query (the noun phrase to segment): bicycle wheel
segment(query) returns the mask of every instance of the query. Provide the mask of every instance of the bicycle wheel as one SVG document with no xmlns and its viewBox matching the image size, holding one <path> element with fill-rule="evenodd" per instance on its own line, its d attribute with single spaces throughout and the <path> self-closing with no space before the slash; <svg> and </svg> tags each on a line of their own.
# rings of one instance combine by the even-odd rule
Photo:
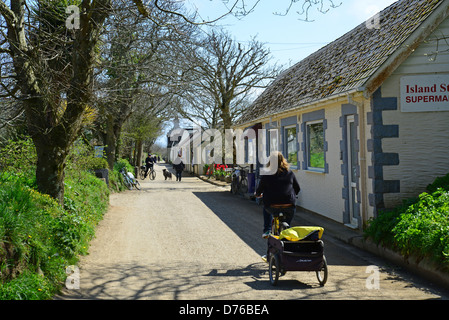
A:
<svg viewBox="0 0 449 320">
<path fill-rule="evenodd" d="M 279 255 L 277 254 L 269 254 L 269 277 L 271 285 L 275 286 L 277 285 L 280 273 L 280 262 Z"/>
<path fill-rule="evenodd" d="M 247 193 L 248 189 L 248 182 L 245 176 L 244 178 L 242 178 L 240 185 L 240 189 L 239 191 L 243 194 Z"/>
<path fill-rule="evenodd" d="M 238 183 L 236 179 L 233 179 L 231 185 L 231 193 L 235 195 L 238 191 Z"/>
<path fill-rule="evenodd" d="M 131 181 L 130 180 L 127 176 L 124 176 L 123 179 L 123 181 L 127 189 L 128 188 L 130 190 L 132 190 L 133 186 Z"/>
<path fill-rule="evenodd" d="M 136 178 L 134 181 L 134 184 L 133 184 L 136 189 L 139 190 L 141 189 L 141 187 L 139 182 Z"/>
<path fill-rule="evenodd" d="M 150 179 L 153 180 L 154 180 L 156 176 L 156 172 L 153 170 L 151 170 L 150 175 Z"/>
<path fill-rule="evenodd" d="M 324 286 L 327 281 L 328 275 L 328 269 L 327 262 L 325 256 L 323 256 L 323 265 L 320 271 L 316 271 L 317 278 L 320 284 L 320 286 Z"/>
<path fill-rule="evenodd" d="M 139 176 L 141 180 L 144 180 L 145 178 L 145 169 L 140 169 Z"/>
</svg>

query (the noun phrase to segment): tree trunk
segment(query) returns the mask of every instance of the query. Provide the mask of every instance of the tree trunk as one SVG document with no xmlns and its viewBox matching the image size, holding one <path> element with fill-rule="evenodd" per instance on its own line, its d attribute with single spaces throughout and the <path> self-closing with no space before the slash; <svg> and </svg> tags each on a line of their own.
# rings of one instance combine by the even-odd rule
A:
<svg viewBox="0 0 449 320">
<path fill-rule="evenodd" d="M 224 98 L 220 110 L 221 108 L 221 116 L 223 123 L 224 129 L 230 129 L 232 125 L 232 121 L 230 109 L 230 99 Z"/>
<path fill-rule="evenodd" d="M 221 107 L 221 117 L 223 122 L 222 143 L 222 163 L 226 165 L 226 158 L 225 141 L 226 133 L 225 135 L 226 129 L 230 129 L 232 125 L 232 120 L 230 110 L 230 102 L 224 101 Z M 233 162 L 235 163 L 236 159 L 235 154 L 235 149 L 233 146 Z"/>
<path fill-rule="evenodd" d="M 135 165 L 136 166 L 140 167 L 142 164 L 143 145 L 143 141 L 139 139 L 139 140 L 136 141 L 136 149 L 137 153 L 135 161 L 136 162 Z"/>
<path fill-rule="evenodd" d="M 65 170 L 67 154 L 67 149 L 56 147 L 52 145 L 38 142 L 35 141 L 37 153 L 37 160 L 36 179 L 38 186 L 40 192 L 49 195 L 58 201 L 58 203 L 63 204 L 64 200 L 64 186 Z"/>
<path fill-rule="evenodd" d="M 116 163 L 118 149 L 117 148 L 117 142 L 121 130 L 121 126 L 117 123 L 112 115 L 108 115 L 107 119 L 106 128 L 106 137 L 105 141 L 106 147 L 106 155 L 108 163 L 109 169 L 113 169 L 115 161 Z"/>
</svg>

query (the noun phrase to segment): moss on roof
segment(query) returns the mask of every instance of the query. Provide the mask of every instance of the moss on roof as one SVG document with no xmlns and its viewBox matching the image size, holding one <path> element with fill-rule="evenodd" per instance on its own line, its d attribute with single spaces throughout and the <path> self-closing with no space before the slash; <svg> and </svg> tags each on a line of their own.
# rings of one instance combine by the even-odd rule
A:
<svg viewBox="0 0 449 320">
<path fill-rule="evenodd" d="M 237 124 L 247 123 L 267 116 L 284 112 L 321 99 L 363 87 L 366 82 L 374 73 L 404 42 L 438 6 L 444 0 L 400 0 L 380 12 L 380 29 L 368 28 L 364 22 L 344 35 L 283 72 L 256 100 L 243 114 Z"/>
</svg>

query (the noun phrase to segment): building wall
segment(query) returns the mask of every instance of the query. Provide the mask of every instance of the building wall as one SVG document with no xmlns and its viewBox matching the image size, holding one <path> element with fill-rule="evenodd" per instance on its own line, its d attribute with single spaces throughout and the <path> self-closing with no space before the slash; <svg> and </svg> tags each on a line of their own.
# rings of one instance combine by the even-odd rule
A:
<svg viewBox="0 0 449 320">
<path fill-rule="evenodd" d="M 340 155 L 340 146 L 342 138 L 342 129 L 340 125 L 341 107 L 343 101 L 336 101 L 321 105 L 316 108 L 290 114 L 284 114 L 273 118 L 272 121 L 279 124 L 278 130 L 282 128 L 283 119 L 292 119 L 293 116 L 299 119 L 297 128 L 298 156 L 299 169 L 293 169 L 301 187 L 301 191 L 298 198 L 297 205 L 309 210 L 320 214 L 336 221 L 343 223 L 343 213 L 345 210 L 345 204 L 342 195 L 342 190 L 344 183 L 344 178 L 342 174 Z M 324 115 L 325 127 L 325 133 L 326 167 L 325 172 L 317 172 L 306 170 L 305 166 L 304 151 L 305 147 L 303 129 L 300 127 L 309 119 L 318 119 L 320 115 Z M 269 123 L 264 123 L 264 128 L 268 127 Z"/>
<path fill-rule="evenodd" d="M 279 128 L 284 124 L 292 125 L 292 119 L 297 119 L 298 160 L 299 166 L 294 170 L 302 189 L 297 204 L 300 206 L 342 223 L 347 223 L 348 202 L 347 197 L 347 169 L 343 160 L 345 149 L 345 133 L 344 122 L 347 115 L 354 114 L 357 123 L 358 137 L 358 166 L 357 205 L 363 222 L 376 217 L 380 209 L 393 207 L 401 203 L 403 199 L 416 196 L 425 190 L 425 187 L 437 177 L 449 173 L 449 105 L 443 107 L 448 111 L 417 112 L 403 112 L 401 104 L 401 78 L 405 76 L 420 75 L 449 75 L 449 19 L 445 20 L 435 31 L 382 85 L 368 100 L 357 94 L 328 101 L 319 105 L 310 105 L 298 111 L 273 116 L 270 123 L 262 123 L 265 129 L 274 124 Z M 324 172 L 305 171 L 303 123 L 323 113 L 325 119 L 326 165 Z"/>
<path fill-rule="evenodd" d="M 357 104 L 360 110 L 360 133 L 362 136 L 360 137 L 361 149 L 360 157 L 361 169 L 361 177 L 362 191 L 361 189 L 362 205 L 361 212 L 365 223 L 371 218 L 375 218 L 375 208 L 370 202 L 370 197 L 374 192 L 374 188 L 373 177 L 370 176 L 370 170 L 373 166 L 373 151 L 368 141 L 371 137 L 372 128 L 371 115 L 372 100 L 370 99 L 360 98 Z"/>
<path fill-rule="evenodd" d="M 385 207 L 392 207 L 401 203 L 403 199 L 416 196 L 420 193 L 425 191 L 426 186 L 432 182 L 437 177 L 449 173 L 449 111 L 415 112 L 403 112 L 401 104 L 400 87 L 401 77 L 412 75 L 427 75 L 444 74 L 449 76 L 449 39 L 449 19 L 446 19 L 439 27 L 392 75 L 381 87 L 382 97 L 396 97 L 398 102 L 397 110 L 383 111 L 383 123 L 387 125 L 399 125 L 399 134 L 397 138 L 383 139 L 382 144 L 383 152 L 395 152 L 399 154 L 399 165 L 384 167 L 384 178 L 390 180 L 400 180 L 400 193 L 393 193 L 384 195 Z M 435 54 L 438 49 L 439 54 Z"/>
</svg>

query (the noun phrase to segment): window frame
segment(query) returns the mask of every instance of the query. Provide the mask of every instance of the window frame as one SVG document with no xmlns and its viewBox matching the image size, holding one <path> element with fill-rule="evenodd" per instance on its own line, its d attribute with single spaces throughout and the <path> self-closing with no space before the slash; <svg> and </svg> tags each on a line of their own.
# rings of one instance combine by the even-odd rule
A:
<svg viewBox="0 0 449 320">
<path fill-rule="evenodd" d="M 280 138 L 279 129 L 277 128 L 271 128 L 267 130 L 268 136 L 268 155 L 275 151 L 279 151 L 280 147 L 279 138 Z"/>
<path fill-rule="evenodd" d="M 287 131 L 291 129 L 295 129 L 296 133 L 295 134 L 295 140 L 294 147 L 296 155 L 296 165 L 291 164 L 293 163 L 287 162 L 290 164 L 290 168 L 296 170 L 299 168 L 299 161 L 300 161 L 298 156 L 299 152 L 298 143 L 299 139 L 298 138 L 298 126 L 295 124 L 291 125 L 288 125 L 283 127 L 284 142 L 284 154 L 287 161 L 288 161 L 289 156 L 288 143 L 288 136 Z"/>
<path fill-rule="evenodd" d="M 325 143 L 326 145 L 325 134 L 325 119 L 321 119 L 317 120 L 309 121 L 305 122 L 304 131 L 305 141 L 305 170 L 309 171 L 322 173 L 326 173 L 326 150 Z M 316 124 L 322 124 L 323 128 L 323 133 L 322 137 L 323 147 L 322 154 L 323 152 L 323 167 L 315 167 L 311 166 L 310 159 L 311 154 L 310 149 L 310 141 L 309 126 L 313 125 Z"/>
</svg>

